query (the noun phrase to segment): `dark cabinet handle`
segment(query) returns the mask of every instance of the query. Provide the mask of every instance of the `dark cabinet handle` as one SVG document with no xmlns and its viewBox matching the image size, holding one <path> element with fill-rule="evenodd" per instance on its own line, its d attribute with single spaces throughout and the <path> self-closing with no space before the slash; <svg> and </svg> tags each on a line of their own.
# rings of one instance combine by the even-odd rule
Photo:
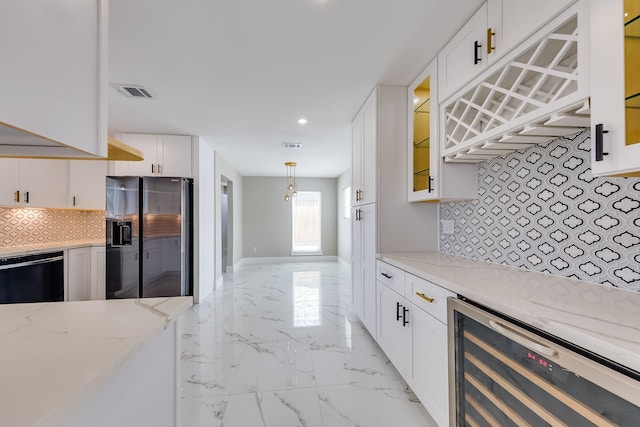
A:
<svg viewBox="0 0 640 427">
<path fill-rule="evenodd" d="M 398 301 L 396 304 L 396 320 L 399 321 L 401 317 L 400 310 L 400 309 L 402 306 Z"/>
<path fill-rule="evenodd" d="M 482 59 L 480 56 L 482 44 L 478 41 L 475 41 L 474 44 L 474 65 L 477 65 Z"/>
<path fill-rule="evenodd" d="M 25 192 L 25 203 L 29 203 L 29 192 Z"/>
<path fill-rule="evenodd" d="M 407 319 L 407 315 L 409 311 L 406 307 L 403 307 L 403 316 L 402 314 L 403 320 L 403 327 L 404 327 L 409 324 L 409 320 Z"/>
<path fill-rule="evenodd" d="M 434 190 L 432 186 L 433 181 L 433 177 L 429 176 L 428 181 L 428 191 L 430 194 Z"/>
<path fill-rule="evenodd" d="M 381 275 L 388 279 L 392 279 L 392 276 L 384 272 L 381 272 Z"/>
<path fill-rule="evenodd" d="M 73 196 L 73 206 L 76 206 L 76 196 Z"/>
<path fill-rule="evenodd" d="M 604 156 L 610 154 L 603 151 L 603 135 L 609 132 L 608 130 L 604 130 L 603 124 L 596 124 L 595 129 L 595 161 L 602 161 Z"/>
<path fill-rule="evenodd" d="M 151 165 L 152 173 L 152 174 L 155 173 L 155 165 L 153 164 Z"/>
</svg>

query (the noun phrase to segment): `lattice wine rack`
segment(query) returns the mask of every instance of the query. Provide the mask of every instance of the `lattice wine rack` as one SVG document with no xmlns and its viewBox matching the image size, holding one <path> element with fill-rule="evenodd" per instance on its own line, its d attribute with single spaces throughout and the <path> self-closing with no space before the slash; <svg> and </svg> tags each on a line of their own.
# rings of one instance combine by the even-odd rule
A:
<svg viewBox="0 0 640 427">
<path fill-rule="evenodd" d="M 550 142 L 558 137 L 574 134 L 590 126 L 590 116 L 587 86 L 579 73 L 580 65 L 584 63 L 579 46 L 579 15 L 575 14 L 569 17 L 562 15 L 543 29 L 537 39 L 533 37 L 469 85 L 467 90 L 444 105 L 442 112 L 445 137 L 443 154 L 446 161 L 461 162 L 479 162 L 538 144 Z"/>
</svg>

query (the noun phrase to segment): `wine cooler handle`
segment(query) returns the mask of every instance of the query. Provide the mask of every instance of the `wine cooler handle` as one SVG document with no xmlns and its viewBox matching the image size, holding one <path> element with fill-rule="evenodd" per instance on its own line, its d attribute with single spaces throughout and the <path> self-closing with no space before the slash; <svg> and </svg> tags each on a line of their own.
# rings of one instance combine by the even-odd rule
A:
<svg viewBox="0 0 640 427">
<path fill-rule="evenodd" d="M 528 348 L 542 354 L 549 356 L 555 356 L 558 352 L 554 349 L 537 342 L 531 338 L 520 333 L 494 320 L 490 320 L 489 323 L 492 329 L 504 336 Z"/>
</svg>

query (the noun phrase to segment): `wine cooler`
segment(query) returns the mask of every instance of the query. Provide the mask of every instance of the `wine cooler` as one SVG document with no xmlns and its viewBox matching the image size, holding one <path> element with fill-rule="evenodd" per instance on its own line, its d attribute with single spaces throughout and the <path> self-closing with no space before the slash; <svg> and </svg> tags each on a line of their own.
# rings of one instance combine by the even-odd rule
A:
<svg viewBox="0 0 640 427">
<path fill-rule="evenodd" d="M 469 301 L 448 299 L 450 368 L 450 425 L 475 427 L 496 426 L 640 426 L 640 374 L 515 320 L 501 315 Z"/>
</svg>

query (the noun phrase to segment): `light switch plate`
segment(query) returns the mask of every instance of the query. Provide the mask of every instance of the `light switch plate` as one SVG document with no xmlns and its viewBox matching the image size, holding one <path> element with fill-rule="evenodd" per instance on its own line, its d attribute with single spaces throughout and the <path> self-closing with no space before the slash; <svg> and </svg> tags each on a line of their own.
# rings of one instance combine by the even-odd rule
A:
<svg viewBox="0 0 640 427">
<path fill-rule="evenodd" d="M 443 234 L 447 234 L 449 235 L 454 234 L 455 221 L 451 219 L 447 220 L 441 220 L 442 228 L 442 232 Z"/>
</svg>

